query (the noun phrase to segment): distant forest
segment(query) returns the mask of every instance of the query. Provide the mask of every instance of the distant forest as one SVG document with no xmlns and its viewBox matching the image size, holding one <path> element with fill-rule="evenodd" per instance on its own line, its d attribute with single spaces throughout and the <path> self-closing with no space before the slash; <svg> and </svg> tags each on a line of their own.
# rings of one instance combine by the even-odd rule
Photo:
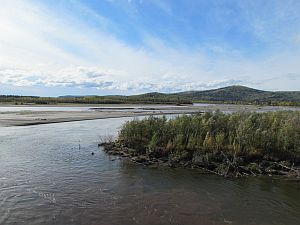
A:
<svg viewBox="0 0 300 225">
<path fill-rule="evenodd" d="M 192 101 L 181 97 L 171 96 L 156 97 L 156 96 L 152 97 L 137 95 L 139 96 L 77 96 L 53 97 L 48 97 L 26 96 L 11 96 L 13 95 L 8 96 L 0 95 L 0 102 L 5 103 L 11 103 L 16 105 L 21 104 L 66 104 L 64 103 L 71 104 L 192 104 Z"/>
<path fill-rule="evenodd" d="M 279 91 L 275 92 L 258 90 L 242 86 L 230 86 L 228 87 L 204 91 L 192 91 L 168 94 L 155 92 L 138 95 L 126 96 L 119 95 L 99 96 L 72 96 L 50 97 L 26 96 L 4 95 L 0 95 L 0 103 L 19 104 L 61 104 L 65 103 L 80 104 L 155 104 L 187 104 L 198 103 L 218 103 L 241 104 L 268 105 L 295 106 L 300 106 L 300 91 Z"/>
</svg>

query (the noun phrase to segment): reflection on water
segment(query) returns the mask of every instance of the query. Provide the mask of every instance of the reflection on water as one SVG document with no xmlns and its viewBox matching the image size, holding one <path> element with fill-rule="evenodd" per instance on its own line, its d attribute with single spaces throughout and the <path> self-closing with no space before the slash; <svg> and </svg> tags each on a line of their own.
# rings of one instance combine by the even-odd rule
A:
<svg viewBox="0 0 300 225">
<path fill-rule="evenodd" d="M 37 126 L 0 128 L 0 224 L 129 224 L 256 224 L 300 224 L 300 206 L 299 183 L 268 178 L 251 178 L 235 180 L 226 180 L 222 178 L 208 175 L 202 175 L 195 171 L 180 169 L 157 169 L 134 165 L 127 161 L 107 156 L 97 148 L 97 142 L 99 135 L 116 134 L 117 130 L 128 118 L 41 125 Z M 95 151 L 95 155 L 90 154 Z"/>
</svg>

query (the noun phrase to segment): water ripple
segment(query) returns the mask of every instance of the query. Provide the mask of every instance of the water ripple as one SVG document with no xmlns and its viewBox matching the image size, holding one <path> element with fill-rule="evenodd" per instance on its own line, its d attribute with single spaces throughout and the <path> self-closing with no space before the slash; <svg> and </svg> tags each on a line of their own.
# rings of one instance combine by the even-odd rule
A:
<svg viewBox="0 0 300 225">
<path fill-rule="evenodd" d="M 98 150 L 97 143 L 99 135 L 115 134 L 122 123 L 129 118 L 112 119 L 23 127 L 0 128 L 0 224 L 86 224 L 90 225 L 109 224 L 120 224 L 124 225 L 141 224 L 234 224 L 255 224 L 259 225 L 272 224 L 300 224 L 300 208 L 299 183 L 276 180 L 271 178 L 254 178 L 226 180 L 219 177 L 200 174 L 196 171 L 180 169 L 155 169 L 132 164 L 123 160 L 114 160 Z M 81 148 L 77 148 L 80 139 Z"/>
</svg>

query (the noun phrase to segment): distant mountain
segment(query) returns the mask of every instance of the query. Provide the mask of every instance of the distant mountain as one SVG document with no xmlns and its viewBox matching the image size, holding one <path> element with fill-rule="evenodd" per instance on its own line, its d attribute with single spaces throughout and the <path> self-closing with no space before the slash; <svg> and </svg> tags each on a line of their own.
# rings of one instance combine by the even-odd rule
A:
<svg viewBox="0 0 300 225">
<path fill-rule="evenodd" d="M 210 102 L 221 103 L 244 104 L 254 104 L 277 105 L 300 105 L 300 91 L 278 91 L 276 92 L 259 90 L 243 86 L 229 86 L 227 87 L 202 91 L 190 91 L 175 93 L 168 94 L 164 93 L 154 92 L 143 94 L 131 96 L 126 97 L 129 100 L 134 100 L 152 101 L 159 102 L 168 99 L 169 102 L 177 102 L 181 103 L 194 102 Z"/>
<path fill-rule="evenodd" d="M 240 103 L 245 103 L 266 104 L 275 104 L 280 103 L 284 105 L 285 103 L 290 104 L 300 104 L 300 91 L 275 91 L 277 92 L 259 90 L 243 86 L 229 86 L 222 88 L 217 89 L 202 91 L 194 91 L 182 92 L 173 94 L 173 95 L 189 99 L 194 102 L 199 101 L 219 102 Z"/>
<path fill-rule="evenodd" d="M 229 86 L 227 87 L 203 91 L 191 91 L 167 94 L 165 93 L 154 92 L 137 95 L 127 96 L 116 95 L 102 96 L 96 96 L 92 95 L 88 96 L 79 96 L 71 95 L 61 96 L 57 98 L 26 96 L 0 96 L 0 102 L 8 102 L 18 104 L 26 104 L 30 103 L 41 104 L 74 103 L 82 104 L 86 103 L 93 104 L 121 104 L 125 103 L 138 104 L 190 104 L 194 102 L 228 103 L 237 104 L 278 105 L 289 105 L 300 106 L 300 91 L 277 91 L 275 92 L 259 90 L 243 86 Z"/>
</svg>

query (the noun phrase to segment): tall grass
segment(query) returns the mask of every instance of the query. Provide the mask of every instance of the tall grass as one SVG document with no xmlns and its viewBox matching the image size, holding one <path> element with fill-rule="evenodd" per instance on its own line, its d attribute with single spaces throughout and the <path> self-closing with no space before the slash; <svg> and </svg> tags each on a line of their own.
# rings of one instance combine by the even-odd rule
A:
<svg viewBox="0 0 300 225">
<path fill-rule="evenodd" d="M 117 140 L 126 146 L 133 149 L 140 154 L 147 154 L 151 156 L 160 156 L 194 159 L 199 155 L 210 152 L 221 152 L 228 155 L 241 156 L 247 159 L 260 158 L 267 157 L 272 158 L 287 159 L 299 161 L 300 155 L 300 112 L 284 111 L 279 112 L 255 113 L 257 112 L 225 114 L 220 112 L 199 114 L 195 115 L 186 115 L 171 119 L 164 117 L 149 117 L 142 120 L 134 120 L 126 123 L 121 129 Z"/>
</svg>

